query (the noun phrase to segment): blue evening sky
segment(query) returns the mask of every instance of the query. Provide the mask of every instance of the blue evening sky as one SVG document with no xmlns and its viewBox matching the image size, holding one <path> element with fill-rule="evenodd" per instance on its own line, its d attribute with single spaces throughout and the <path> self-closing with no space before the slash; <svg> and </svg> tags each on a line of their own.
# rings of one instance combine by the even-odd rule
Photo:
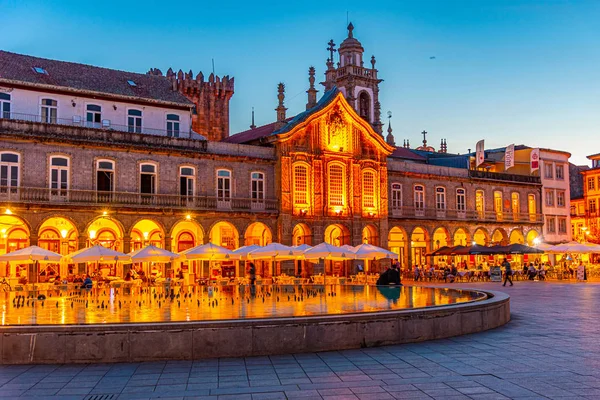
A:
<svg viewBox="0 0 600 400">
<path fill-rule="evenodd" d="M 32 55 L 145 73 L 150 67 L 209 73 L 214 57 L 216 74 L 235 76 L 235 93 L 231 102 L 231 134 L 247 129 L 250 124 L 251 107 L 255 107 L 257 126 L 275 120 L 277 82 L 286 83 L 288 115 L 295 114 L 305 109 L 308 66 L 315 65 L 319 82 L 323 78 L 329 38 L 339 44 L 346 36 L 346 12 L 355 26 L 355 35 L 365 47 L 365 60 L 375 54 L 382 83 L 380 87 L 383 120 L 388 110 L 393 112 L 392 124 L 397 144 L 408 138 L 415 148 L 422 138 L 418 133 L 424 129 L 429 132 L 430 143 L 437 147 L 441 138 L 447 138 L 449 151 L 464 153 L 480 139 L 485 139 L 487 148 L 504 146 L 511 143 L 565 150 L 573 154 L 572 163 L 587 164 L 586 155 L 600 152 L 600 1 L 534 0 L 423 0 L 314 2 L 310 1 L 211 1 L 63 1 L 0 0 L 0 49 Z"/>
</svg>

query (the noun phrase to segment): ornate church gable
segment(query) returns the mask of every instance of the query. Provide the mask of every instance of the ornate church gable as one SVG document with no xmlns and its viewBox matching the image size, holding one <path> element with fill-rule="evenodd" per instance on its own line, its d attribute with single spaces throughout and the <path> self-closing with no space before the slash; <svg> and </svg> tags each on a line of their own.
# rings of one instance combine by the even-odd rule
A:
<svg viewBox="0 0 600 400">
<path fill-rule="evenodd" d="M 337 89 L 333 89 L 323 96 L 316 106 L 298 115 L 269 137 L 267 141 L 281 144 L 282 153 L 303 152 L 317 154 L 324 152 L 382 161 L 393 151 L 393 147 L 386 143 L 381 135 L 377 134 L 368 122 L 361 118 Z"/>
</svg>

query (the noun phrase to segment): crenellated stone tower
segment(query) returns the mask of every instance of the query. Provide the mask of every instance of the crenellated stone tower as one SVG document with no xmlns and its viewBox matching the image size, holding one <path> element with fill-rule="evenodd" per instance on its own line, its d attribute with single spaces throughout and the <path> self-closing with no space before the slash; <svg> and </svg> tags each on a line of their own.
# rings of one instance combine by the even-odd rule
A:
<svg viewBox="0 0 600 400">
<path fill-rule="evenodd" d="M 176 74 L 170 67 L 166 74 L 166 78 L 172 82 L 173 90 L 178 91 L 192 101 L 195 105 L 195 112 L 192 116 L 192 130 L 204 136 L 209 140 L 219 141 L 224 139 L 229 136 L 229 102 L 234 92 L 234 78 L 227 76 L 221 78 L 211 73 L 207 81 L 204 80 L 204 76 L 201 71 L 194 77 L 191 70 L 186 74 L 180 69 Z M 162 76 L 162 72 L 157 69 L 151 69 L 147 74 Z"/>
<path fill-rule="evenodd" d="M 370 60 L 371 68 L 364 67 L 363 55 L 364 49 L 361 43 L 353 35 L 354 28 L 351 22 L 348 26 L 348 35 L 336 51 L 335 44 L 332 39 L 328 44 L 329 57 L 326 64 L 325 81 L 321 83 L 328 90 L 336 86 L 344 95 L 349 104 L 355 109 L 360 116 L 369 122 L 377 133 L 382 134 L 381 107 L 378 97 L 379 93 L 379 83 L 383 81 L 377 77 L 376 61 L 373 55 Z M 335 51 L 339 56 L 339 61 L 335 65 L 334 58 Z"/>
</svg>

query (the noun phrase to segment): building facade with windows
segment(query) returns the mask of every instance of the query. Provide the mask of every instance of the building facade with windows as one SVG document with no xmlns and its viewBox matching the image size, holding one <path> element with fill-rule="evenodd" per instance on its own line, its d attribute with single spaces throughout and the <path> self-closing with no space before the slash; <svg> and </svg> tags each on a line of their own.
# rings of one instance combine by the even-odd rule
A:
<svg viewBox="0 0 600 400">
<path fill-rule="evenodd" d="M 583 196 L 576 199 L 571 199 L 571 213 L 573 238 L 578 241 L 583 242 L 590 241 L 588 242 L 600 243 L 600 154 L 594 154 L 587 157 L 591 162 L 591 168 L 579 168 L 579 172 L 582 176 L 583 190 Z"/>
<path fill-rule="evenodd" d="M 542 212 L 544 216 L 544 231 L 543 235 L 545 242 L 555 244 L 568 242 L 572 240 L 571 217 L 569 162 L 570 153 L 554 150 L 541 148 L 540 151 L 540 174 L 543 187 L 543 195 Z"/>
<path fill-rule="evenodd" d="M 290 245 L 328 243 L 339 245 L 373 244 L 395 250 L 404 267 L 431 261 L 425 255 L 443 245 L 529 243 L 542 234 L 542 181 L 526 171 L 511 174 L 473 168 L 469 162 L 448 166 L 435 165 L 431 152 L 395 147 L 391 127 L 383 139 L 378 94 L 380 81 L 373 56 L 370 69 L 362 64 L 363 49 L 350 28 L 339 49 L 342 64 L 327 63 L 324 95 L 317 101 L 314 68 L 310 68 L 307 110 L 290 118 L 286 116 L 284 84 L 279 84 L 276 122 L 229 136 L 228 103 L 233 91 L 233 78 L 212 76 L 205 82 L 202 74 L 162 72 L 154 69 L 143 75 L 0 52 L 0 58 L 6 61 L 0 69 L 0 206 L 0 253 L 35 244 L 63 254 L 97 243 L 127 253 L 150 243 L 177 252 L 208 241 L 231 249 L 250 244 L 264 245 L 274 241 Z M 300 275 L 318 272 L 346 275 L 354 271 L 352 262 L 329 263 L 284 263 L 273 271 L 265 262 L 258 265 L 258 275 L 267 276 L 283 272 Z M 244 273 L 235 262 L 221 263 L 221 274 L 230 276 Z M 201 266 L 194 262 L 180 266 L 193 275 L 203 274 Z M 0 274 L 28 273 L 12 265 Z M 81 78 L 74 83 L 67 78 L 73 74 Z"/>
</svg>

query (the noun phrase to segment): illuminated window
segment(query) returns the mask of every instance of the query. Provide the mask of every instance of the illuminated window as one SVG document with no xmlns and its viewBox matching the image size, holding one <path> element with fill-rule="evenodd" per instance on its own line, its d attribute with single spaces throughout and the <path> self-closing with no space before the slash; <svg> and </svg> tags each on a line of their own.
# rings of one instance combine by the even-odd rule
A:
<svg viewBox="0 0 600 400">
<path fill-rule="evenodd" d="M 54 156 L 50 158 L 50 189 L 52 189 L 52 194 L 57 195 L 66 196 L 66 191 L 69 187 L 69 158 L 62 156 Z"/>
<path fill-rule="evenodd" d="M 444 187 L 437 187 L 436 190 L 436 210 L 441 211 L 445 210 L 446 208 L 446 192 Z"/>
<path fill-rule="evenodd" d="M 252 202 L 264 202 L 264 184 L 265 182 L 264 173 L 258 172 L 251 172 L 251 196 Z"/>
<path fill-rule="evenodd" d="M 593 214 L 595 214 L 597 211 L 597 204 L 596 199 L 593 199 L 589 200 L 589 212 Z"/>
<path fill-rule="evenodd" d="M 374 184 L 374 173 L 370 171 L 364 171 L 363 174 L 363 207 L 371 208 L 375 207 L 375 201 L 374 196 L 375 191 Z"/>
<path fill-rule="evenodd" d="M 228 202 L 231 198 L 231 172 L 228 170 L 217 170 L 217 197 L 218 201 L 224 201 Z"/>
<path fill-rule="evenodd" d="M 191 167 L 180 167 L 180 195 L 183 196 L 190 196 L 188 197 L 194 196 L 195 192 L 195 169 Z"/>
<path fill-rule="evenodd" d="M 466 193 L 465 189 L 459 188 L 461 189 L 457 189 L 456 194 L 456 206 L 457 210 L 461 212 L 465 212 L 466 210 Z"/>
<path fill-rule="evenodd" d="M 17 188 L 19 185 L 19 154 L 5 152 L 0 154 L 0 190 L 3 194 L 10 190 L 10 192 L 16 192 Z"/>
<path fill-rule="evenodd" d="M 530 219 L 531 222 L 535 222 L 537 218 L 536 213 L 537 213 L 536 208 L 536 204 L 535 195 L 533 194 L 529 194 L 528 197 L 528 211 Z"/>
<path fill-rule="evenodd" d="M 557 198 L 556 197 L 557 202 L 557 206 L 560 207 L 564 207 L 566 206 L 565 199 L 565 191 L 560 191 L 560 190 L 556 192 Z"/>
<path fill-rule="evenodd" d="M 511 193 L 511 206 L 514 218 L 517 219 L 520 213 L 520 210 L 519 193 L 515 192 Z"/>
<path fill-rule="evenodd" d="M 52 99 L 42 99 L 41 104 L 41 122 L 46 123 L 57 123 L 57 101 Z"/>
<path fill-rule="evenodd" d="M 129 110 L 128 111 L 128 132 L 135 133 L 141 133 L 142 131 L 142 110 L 131 109 Z"/>
<path fill-rule="evenodd" d="M 329 206 L 344 206 L 344 169 L 342 165 L 336 164 L 331 164 L 329 167 Z"/>
<path fill-rule="evenodd" d="M 391 187 L 392 191 L 391 192 L 391 201 L 392 209 L 395 210 L 401 210 L 403 202 L 402 201 L 402 185 L 398 183 L 393 183 Z"/>
<path fill-rule="evenodd" d="M 500 191 L 495 191 L 494 194 L 494 209 L 496 213 L 497 220 L 502 220 L 503 216 L 503 199 L 502 192 Z"/>
<path fill-rule="evenodd" d="M 7 93 L 0 93 L 0 118 L 4 118 L 8 119 L 10 118 L 11 104 L 11 95 Z"/>
<path fill-rule="evenodd" d="M 478 217 L 478 218 L 483 219 L 485 218 L 485 202 L 484 191 L 482 190 L 477 190 L 476 193 L 476 210 Z"/>
<path fill-rule="evenodd" d="M 294 174 L 293 185 L 294 183 L 293 193 L 294 205 L 308 205 L 307 176 L 307 167 L 303 165 L 296 165 L 294 168 Z"/>
</svg>

